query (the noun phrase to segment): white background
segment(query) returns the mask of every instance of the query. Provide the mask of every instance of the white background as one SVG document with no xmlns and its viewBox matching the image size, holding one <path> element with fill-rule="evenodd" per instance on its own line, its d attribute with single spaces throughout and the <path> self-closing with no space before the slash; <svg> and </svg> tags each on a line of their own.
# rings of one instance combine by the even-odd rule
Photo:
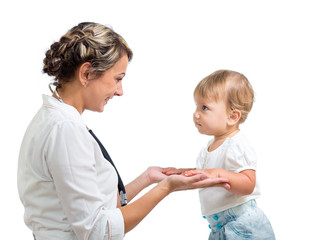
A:
<svg viewBox="0 0 309 240">
<path fill-rule="evenodd" d="M 41 73 L 44 54 L 51 44 L 73 26 L 82 21 L 92 21 L 110 25 L 126 39 L 135 54 L 128 68 L 127 75 L 123 80 L 124 96 L 120 98 L 115 97 L 105 108 L 104 113 L 84 112 L 83 117 L 88 126 L 92 128 L 110 152 L 126 184 L 151 165 L 183 167 L 194 167 L 196 155 L 210 137 L 199 135 L 192 122 L 192 114 L 195 107 L 192 95 L 195 86 L 202 78 L 216 70 L 225 68 L 239 71 L 246 75 L 255 89 L 256 101 L 247 121 L 242 127 L 258 154 L 258 177 L 262 187 L 262 196 L 257 202 L 270 219 L 278 239 L 304 239 L 308 220 L 308 153 L 308 73 L 309 39 L 308 34 L 309 10 L 304 1 L 248 1 L 231 0 L 203 1 L 90 1 L 30 1 L 18 0 L 0 4 L 1 31 L 0 44 L 1 77 L 0 84 L 1 124 L 0 213 L 1 239 L 32 239 L 31 232 L 23 223 L 23 207 L 18 197 L 16 179 L 18 151 L 26 127 L 41 104 L 41 93 L 49 94 L 48 86 L 49 78 Z M 163 200 L 138 227 L 126 235 L 126 240 L 147 239 L 208 239 L 208 225 L 201 216 L 197 191 L 176 192 Z"/>
</svg>

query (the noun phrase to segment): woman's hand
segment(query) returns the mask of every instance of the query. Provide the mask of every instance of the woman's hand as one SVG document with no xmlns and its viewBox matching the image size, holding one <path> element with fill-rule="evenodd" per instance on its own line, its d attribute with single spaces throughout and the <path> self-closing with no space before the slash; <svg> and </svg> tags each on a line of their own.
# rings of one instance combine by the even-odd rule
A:
<svg viewBox="0 0 309 240">
<path fill-rule="evenodd" d="M 162 172 L 164 168 L 153 166 L 151 167 L 150 167 L 146 170 L 147 178 L 149 182 L 149 185 L 160 182 L 168 176 Z"/>
<path fill-rule="evenodd" d="M 153 184 L 154 183 L 158 183 L 165 179 L 166 178 L 171 175 L 179 175 L 191 170 L 195 170 L 195 168 L 182 168 L 178 169 L 173 167 L 164 168 L 153 166 L 151 167 L 150 167 L 145 171 L 149 185 Z"/>
<path fill-rule="evenodd" d="M 204 174 L 198 174 L 188 177 L 181 175 L 175 175 L 167 176 L 152 189 L 147 193 L 132 203 L 120 208 L 122 213 L 125 225 L 125 233 L 129 232 L 133 228 L 163 199 L 171 193 L 176 191 L 193 189 L 209 187 L 219 184 L 228 182 L 227 178 L 211 178 Z M 150 179 L 158 181 L 162 178 L 162 174 L 158 174 L 159 169 L 162 173 L 162 168 L 152 167 L 146 170 L 145 173 L 147 172 Z"/>
<path fill-rule="evenodd" d="M 183 176 L 188 177 L 194 176 L 200 174 L 204 174 L 210 178 L 220 178 L 222 177 L 219 172 L 218 169 L 203 169 L 199 170 L 193 169 L 195 170 L 184 171 L 182 174 Z M 222 187 L 226 189 L 226 190 L 230 190 L 231 188 L 230 184 L 226 182 L 222 183 L 220 183 L 213 186 L 211 187 Z"/>
<path fill-rule="evenodd" d="M 170 176 L 164 180 L 166 183 L 169 192 L 170 192 L 193 189 L 204 188 L 222 185 L 227 187 L 229 186 L 227 178 L 216 177 L 212 177 L 206 174 L 202 173 L 195 173 L 197 174 L 193 174 L 190 176 L 178 175 L 174 175 Z"/>
<path fill-rule="evenodd" d="M 161 182 L 164 179 L 168 177 L 168 176 L 162 173 L 163 168 L 159 167 L 153 167 L 155 166 L 147 168 L 147 169 L 139 176 L 131 182 L 125 186 L 127 194 L 128 202 L 129 202 L 139 193 L 144 189 L 152 184 Z M 120 204 L 118 200 L 118 207 L 120 207 Z"/>
<path fill-rule="evenodd" d="M 181 175 L 187 177 L 191 177 L 202 173 L 207 181 L 196 184 L 197 186 L 201 186 L 197 188 L 199 188 L 210 187 L 215 187 L 213 186 L 219 187 L 223 187 L 227 190 L 231 189 L 230 188 L 230 184 L 226 182 L 220 182 L 220 180 L 224 180 L 224 179 L 228 180 L 226 178 L 222 179 L 219 174 L 218 172 L 206 170 L 196 170 L 196 168 L 179 168 L 179 169 L 172 167 L 168 167 L 170 168 L 163 168 L 162 173 L 163 173 L 169 176 L 174 175 Z M 193 189 L 197 187 L 194 184 Z M 190 179 L 193 180 L 194 182 L 194 179 Z M 200 177 L 203 178 L 203 176 Z"/>
</svg>

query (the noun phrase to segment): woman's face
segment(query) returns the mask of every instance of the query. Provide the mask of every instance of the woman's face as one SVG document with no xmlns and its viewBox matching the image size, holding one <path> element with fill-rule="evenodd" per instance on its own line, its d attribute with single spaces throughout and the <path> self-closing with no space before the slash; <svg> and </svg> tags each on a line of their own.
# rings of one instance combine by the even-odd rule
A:
<svg viewBox="0 0 309 240">
<path fill-rule="evenodd" d="M 122 96 L 123 94 L 122 84 L 122 80 L 125 75 L 128 63 L 128 59 L 127 55 L 123 55 L 120 59 L 114 66 L 106 71 L 103 75 L 96 79 L 89 81 L 87 86 L 85 89 L 85 105 L 84 109 L 87 109 L 93 111 L 102 112 L 104 109 L 104 107 L 108 102 L 111 99 L 115 96 Z"/>
</svg>

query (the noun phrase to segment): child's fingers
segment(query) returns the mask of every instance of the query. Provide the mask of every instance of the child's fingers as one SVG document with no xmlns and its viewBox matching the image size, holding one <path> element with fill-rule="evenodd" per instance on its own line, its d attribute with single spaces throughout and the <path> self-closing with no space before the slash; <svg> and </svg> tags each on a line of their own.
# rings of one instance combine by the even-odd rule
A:
<svg viewBox="0 0 309 240">
<path fill-rule="evenodd" d="M 196 175 L 197 175 L 197 173 L 191 172 L 186 172 L 182 173 L 183 176 L 190 177 Z"/>
<path fill-rule="evenodd" d="M 162 169 L 162 173 L 169 176 L 170 175 L 181 175 L 185 176 L 184 173 L 184 172 L 188 172 L 193 171 L 196 169 L 194 168 L 178 168 L 170 167 L 168 168 L 164 168 Z M 188 176 L 192 176 L 197 174 L 197 173 L 195 174 L 188 174 Z"/>
<path fill-rule="evenodd" d="M 203 174 L 203 172 L 194 170 L 192 171 L 186 171 L 182 173 L 182 175 L 188 177 L 193 176 L 199 174 Z"/>
<path fill-rule="evenodd" d="M 164 168 L 162 169 L 162 173 L 166 175 L 171 175 L 180 174 L 178 172 L 180 171 L 178 170 L 177 169 L 172 167 L 167 167 L 169 168 Z"/>
</svg>

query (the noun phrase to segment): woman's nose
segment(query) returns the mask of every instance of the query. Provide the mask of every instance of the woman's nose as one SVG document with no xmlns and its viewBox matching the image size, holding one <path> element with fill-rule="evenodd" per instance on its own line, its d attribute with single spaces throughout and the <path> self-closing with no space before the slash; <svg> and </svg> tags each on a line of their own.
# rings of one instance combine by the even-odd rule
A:
<svg viewBox="0 0 309 240">
<path fill-rule="evenodd" d="M 122 96 L 123 94 L 122 82 L 120 80 L 117 84 L 117 88 L 115 94 L 114 95 L 118 96 Z"/>
</svg>

